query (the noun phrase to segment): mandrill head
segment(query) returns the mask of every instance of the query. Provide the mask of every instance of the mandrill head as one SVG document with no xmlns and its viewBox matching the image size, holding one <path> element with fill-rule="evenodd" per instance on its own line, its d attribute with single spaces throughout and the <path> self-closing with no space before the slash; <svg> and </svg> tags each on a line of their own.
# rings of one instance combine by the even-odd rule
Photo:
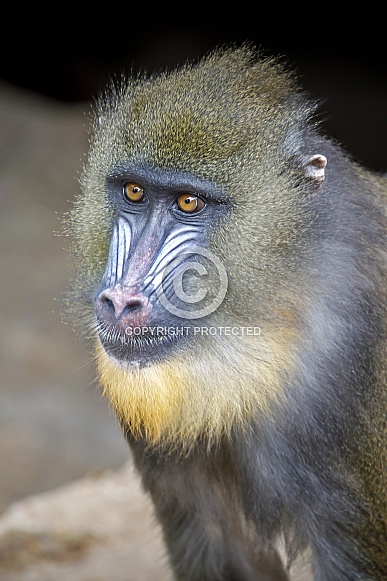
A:
<svg viewBox="0 0 387 581">
<path fill-rule="evenodd" d="M 218 438 L 257 414 L 269 414 L 271 407 L 281 400 L 285 369 L 290 372 L 306 300 L 299 292 L 305 272 L 301 265 L 310 241 L 311 201 L 324 178 L 325 157 L 315 151 L 302 151 L 301 144 L 307 142 L 308 120 L 315 108 L 301 96 L 291 75 L 274 59 L 262 59 L 250 47 L 215 51 L 198 63 L 156 76 L 130 79 L 108 90 L 96 104 L 89 157 L 82 179 L 82 194 L 76 202 L 71 217 L 76 269 L 72 302 L 79 322 L 93 338 L 101 386 L 126 430 L 155 444 L 191 446 L 198 437 Z"/>
</svg>

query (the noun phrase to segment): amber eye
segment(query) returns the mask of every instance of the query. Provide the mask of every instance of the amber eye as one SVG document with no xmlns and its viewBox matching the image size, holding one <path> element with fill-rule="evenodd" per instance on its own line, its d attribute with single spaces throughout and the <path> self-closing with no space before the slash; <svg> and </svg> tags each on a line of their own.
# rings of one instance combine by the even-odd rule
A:
<svg viewBox="0 0 387 581">
<path fill-rule="evenodd" d="M 142 201 L 144 197 L 144 189 L 140 185 L 136 183 L 130 182 L 131 183 L 127 183 L 124 187 L 124 194 L 125 196 L 129 201 L 136 202 Z"/>
<path fill-rule="evenodd" d="M 180 210 L 187 213 L 193 213 L 197 212 L 203 208 L 205 204 L 202 199 L 195 195 L 184 194 L 180 194 L 177 199 L 177 204 Z"/>
</svg>

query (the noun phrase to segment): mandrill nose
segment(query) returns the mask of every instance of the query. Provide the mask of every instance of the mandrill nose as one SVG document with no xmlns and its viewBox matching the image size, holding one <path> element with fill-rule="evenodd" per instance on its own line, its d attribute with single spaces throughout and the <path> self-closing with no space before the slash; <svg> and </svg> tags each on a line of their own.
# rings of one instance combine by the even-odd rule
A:
<svg viewBox="0 0 387 581">
<path fill-rule="evenodd" d="M 118 285 L 116 287 L 103 290 L 96 299 L 96 309 L 98 314 L 101 319 L 115 323 L 121 322 L 129 325 L 133 324 L 140 325 L 146 325 L 150 311 L 150 305 L 146 296 L 139 292 L 135 292 L 131 289 Z"/>
</svg>

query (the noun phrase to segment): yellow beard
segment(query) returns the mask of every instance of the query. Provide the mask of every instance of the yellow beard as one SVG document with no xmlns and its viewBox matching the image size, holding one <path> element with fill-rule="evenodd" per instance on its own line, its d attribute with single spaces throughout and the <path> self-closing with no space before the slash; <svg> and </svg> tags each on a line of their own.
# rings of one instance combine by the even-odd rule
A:
<svg viewBox="0 0 387 581">
<path fill-rule="evenodd" d="M 118 418 L 136 436 L 142 436 L 152 444 L 162 443 L 170 446 L 179 445 L 185 447 L 191 446 L 199 436 L 205 435 L 210 441 L 230 432 L 235 423 L 241 426 L 254 414 L 269 414 L 273 404 L 278 400 L 282 393 L 283 372 L 291 366 L 291 347 L 294 343 L 294 334 L 283 330 L 264 342 L 261 337 L 209 337 L 202 358 L 196 356 L 196 349 L 178 352 L 166 361 L 142 368 L 136 369 L 107 355 L 98 339 L 96 350 L 97 364 L 100 383 Z"/>
</svg>

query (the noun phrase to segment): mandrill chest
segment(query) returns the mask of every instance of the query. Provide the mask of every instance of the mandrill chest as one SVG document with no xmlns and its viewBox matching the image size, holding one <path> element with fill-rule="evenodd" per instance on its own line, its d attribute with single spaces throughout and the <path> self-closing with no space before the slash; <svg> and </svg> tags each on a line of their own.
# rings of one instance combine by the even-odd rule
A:
<svg viewBox="0 0 387 581">
<path fill-rule="evenodd" d="M 271 581 L 299 581 L 313 578 L 309 568 L 306 577 L 298 576 L 300 565 L 305 566 L 305 561 L 300 554 L 300 563 L 291 556 L 291 543 L 287 543 L 295 534 L 295 529 L 290 529 L 290 519 L 283 518 L 286 509 L 277 490 L 281 477 L 280 471 L 274 475 L 276 469 L 272 462 L 257 473 L 258 467 L 267 461 L 265 451 L 245 434 L 236 429 L 231 439 L 227 437 L 220 438 L 214 446 L 199 438 L 185 454 L 178 448 L 167 450 L 158 446 L 153 447 L 143 440 L 134 438 L 129 432 L 127 436 L 136 466 L 142 476 L 144 487 L 150 493 L 159 519 L 166 524 L 164 528 L 166 543 L 170 541 L 168 531 L 178 530 L 184 520 L 185 534 L 175 540 L 179 549 L 187 555 L 193 550 L 192 559 L 199 554 L 203 560 L 216 561 L 224 550 L 232 562 L 230 576 L 224 575 L 221 579 L 241 579 L 248 581 L 267 579 Z M 297 549 L 306 547 L 299 537 L 297 541 Z M 290 566 L 291 578 L 281 572 Z M 188 539 L 195 539 L 193 545 Z M 271 470 L 273 478 L 269 477 Z"/>
</svg>

